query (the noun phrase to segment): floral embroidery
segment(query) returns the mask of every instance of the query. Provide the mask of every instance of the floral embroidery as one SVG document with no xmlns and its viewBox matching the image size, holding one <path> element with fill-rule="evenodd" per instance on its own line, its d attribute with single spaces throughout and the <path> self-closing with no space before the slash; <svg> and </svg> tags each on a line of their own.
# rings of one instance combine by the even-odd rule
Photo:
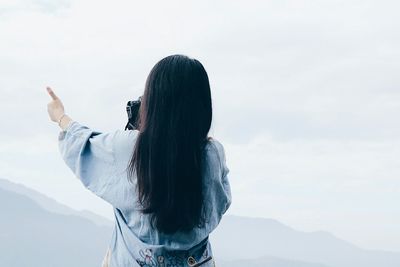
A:
<svg viewBox="0 0 400 267">
<path fill-rule="evenodd" d="M 141 249 L 139 252 L 139 253 L 142 258 L 142 260 L 137 260 L 138 264 L 143 267 L 154 267 L 159 266 L 155 260 L 153 259 L 152 250 L 150 249 Z"/>
<path fill-rule="evenodd" d="M 142 267 L 179 267 L 184 266 L 185 258 L 185 256 L 177 252 L 167 252 L 166 254 L 160 255 L 154 255 L 151 249 L 142 249 L 138 252 L 142 259 L 136 259 L 136 262 Z"/>
</svg>

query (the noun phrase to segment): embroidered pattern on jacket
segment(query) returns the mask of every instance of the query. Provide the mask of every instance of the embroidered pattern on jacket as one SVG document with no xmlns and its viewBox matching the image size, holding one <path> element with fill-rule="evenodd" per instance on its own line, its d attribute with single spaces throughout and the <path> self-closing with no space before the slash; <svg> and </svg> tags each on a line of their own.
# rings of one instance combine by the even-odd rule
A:
<svg viewBox="0 0 400 267">
<path fill-rule="evenodd" d="M 184 266 L 184 257 L 180 254 L 176 252 L 168 252 L 165 254 L 157 255 L 153 254 L 152 249 L 142 249 L 138 252 L 142 259 L 136 259 L 137 263 L 142 267 L 179 267 Z"/>
</svg>

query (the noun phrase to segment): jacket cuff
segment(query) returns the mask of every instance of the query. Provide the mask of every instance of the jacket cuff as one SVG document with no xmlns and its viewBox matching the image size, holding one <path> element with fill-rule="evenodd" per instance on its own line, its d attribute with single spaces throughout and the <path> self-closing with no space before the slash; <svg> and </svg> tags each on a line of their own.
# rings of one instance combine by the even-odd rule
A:
<svg viewBox="0 0 400 267">
<path fill-rule="evenodd" d="M 70 130 L 75 123 L 79 123 L 76 121 L 72 121 L 74 120 L 70 121 L 66 128 L 65 129 L 60 131 L 59 133 L 58 140 L 60 140 L 64 139 L 65 135 L 67 132 L 68 131 Z"/>
</svg>

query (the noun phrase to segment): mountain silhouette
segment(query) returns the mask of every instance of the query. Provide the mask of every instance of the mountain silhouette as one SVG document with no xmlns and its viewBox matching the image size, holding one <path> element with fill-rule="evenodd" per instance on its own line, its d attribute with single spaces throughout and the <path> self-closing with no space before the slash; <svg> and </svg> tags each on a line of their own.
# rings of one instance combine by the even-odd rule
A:
<svg viewBox="0 0 400 267">
<path fill-rule="evenodd" d="M 86 218 L 101 226 L 106 226 L 113 227 L 113 222 L 88 210 L 81 211 L 77 211 L 50 198 L 40 193 L 21 184 L 14 183 L 5 179 L 0 179 L 0 188 L 20 194 L 29 197 L 46 210 L 57 213 L 67 215 L 75 215 Z"/>
<path fill-rule="evenodd" d="M 400 266 L 400 253 L 362 249 L 344 240 L 337 238 L 333 234 L 324 231 L 306 232 L 298 231 L 279 222 L 273 219 L 244 217 L 231 215 L 223 219 L 210 238 L 217 255 L 221 259 L 241 260 L 242 259 L 256 259 L 268 256 L 299 261 L 319 263 L 327 265 L 331 267 L 396 267 Z"/>
<path fill-rule="evenodd" d="M 14 267 L 31 266 L 45 267 L 96 266 L 100 266 L 103 258 L 106 252 L 106 248 L 111 237 L 111 227 L 99 226 L 85 218 L 73 215 L 64 215 L 50 212 L 44 209 L 30 198 L 7 190 L 0 189 L 0 209 L 2 214 L 0 222 L 0 260 L 0 266 Z"/>
</svg>

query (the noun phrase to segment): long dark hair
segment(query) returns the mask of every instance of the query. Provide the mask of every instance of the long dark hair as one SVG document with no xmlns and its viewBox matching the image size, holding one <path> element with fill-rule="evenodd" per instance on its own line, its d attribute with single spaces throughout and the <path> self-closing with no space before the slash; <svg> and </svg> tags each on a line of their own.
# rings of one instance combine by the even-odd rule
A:
<svg viewBox="0 0 400 267">
<path fill-rule="evenodd" d="M 211 92 L 207 73 L 202 64 L 197 60 L 184 55 L 171 55 L 160 60 L 152 69 L 147 78 L 139 112 L 139 131 L 134 150 L 128 168 L 129 179 L 132 180 L 135 172 L 137 179 L 137 190 L 143 213 L 151 214 L 151 225 L 163 233 L 173 233 L 179 230 L 188 231 L 203 224 L 205 219 L 203 215 L 204 203 L 202 185 L 202 166 L 204 159 L 204 148 L 208 140 L 207 136 L 211 126 L 212 114 Z"/>
</svg>

